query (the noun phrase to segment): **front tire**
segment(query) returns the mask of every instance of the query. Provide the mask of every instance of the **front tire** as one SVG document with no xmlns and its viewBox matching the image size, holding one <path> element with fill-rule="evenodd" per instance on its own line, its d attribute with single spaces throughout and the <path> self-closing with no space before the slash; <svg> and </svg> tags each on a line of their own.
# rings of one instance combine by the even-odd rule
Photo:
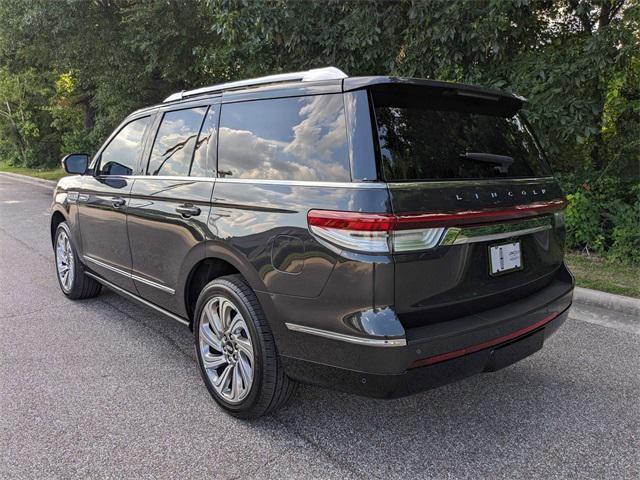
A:
<svg viewBox="0 0 640 480">
<path fill-rule="evenodd" d="M 54 248 L 57 278 L 60 287 L 63 293 L 70 299 L 83 299 L 97 296 L 100 292 L 101 288 L 101 284 L 85 274 L 81 263 L 78 259 L 77 251 L 72 243 L 70 230 L 66 222 L 61 222 L 56 230 Z"/>
<path fill-rule="evenodd" d="M 272 334 L 263 312 L 254 293 L 239 275 L 229 275 L 214 280 L 206 285 L 198 298 L 194 318 L 194 331 L 196 352 L 201 375 L 211 395 L 221 407 L 234 416 L 247 419 L 261 416 L 271 412 L 283 405 L 290 397 L 296 384 L 286 376 L 280 362 Z"/>
</svg>

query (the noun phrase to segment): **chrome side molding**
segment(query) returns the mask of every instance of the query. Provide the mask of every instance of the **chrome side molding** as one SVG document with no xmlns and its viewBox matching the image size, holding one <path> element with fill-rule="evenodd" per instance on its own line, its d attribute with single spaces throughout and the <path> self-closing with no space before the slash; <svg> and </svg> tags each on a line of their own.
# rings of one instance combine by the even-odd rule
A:
<svg viewBox="0 0 640 480">
<path fill-rule="evenodd" d="M 86 255 L 83 255 L 83 260 L 111 271 L 119 274 L 123 276 L 163 291 L 172 295 L 175 294 L 175 290 L 171 288 L 149 280 L 139 276 L 112 266 L 98 260 L 92 258 Z"/>
<path fill-rule="evenodd" d="M 406 338 L 384 339 L 379 339 L 359 337 L 339 333 L 291 323 L 285 323 L 286 327 L 290 330 L 322 337 L 366 346 L 381 347 L 397 347 L 406 346 Z"/>
<path fill-rule="evenodd" d="M 107 287 L 115 291 L 120 294 L 140 303 L 184 325 L 189 326 L 189 321 L 170 312 L 138 296 L 126 290 L 119 287 L 97 275 L 91 272 L 85 272 L 85 274 Z"/>
</svg>

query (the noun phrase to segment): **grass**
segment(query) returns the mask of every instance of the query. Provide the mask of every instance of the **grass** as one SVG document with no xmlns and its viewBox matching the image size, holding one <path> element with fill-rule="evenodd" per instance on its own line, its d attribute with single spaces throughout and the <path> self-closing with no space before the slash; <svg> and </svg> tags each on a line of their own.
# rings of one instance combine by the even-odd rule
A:
<svg viewBox="0 0 640 480">
<path fill-rule="evenodd" d="M 566 255 L 566 261 L 570 269 L 575 276 L 577 285 L 583 287 L 631 297 L 640 298 L 640 268 L 627 266 L 592 255 L 588 256 L 577 252 L 568 252 Z"/>
<path fill-rule="evenodd" d="M 6 172 L 20 174 L 38 178 L 57 181 L 68 174 L 60 167 L 53 169 L 35 169 L 10 165 L 6 162 L 0 160 L 0 172 Z"/>
</svg>

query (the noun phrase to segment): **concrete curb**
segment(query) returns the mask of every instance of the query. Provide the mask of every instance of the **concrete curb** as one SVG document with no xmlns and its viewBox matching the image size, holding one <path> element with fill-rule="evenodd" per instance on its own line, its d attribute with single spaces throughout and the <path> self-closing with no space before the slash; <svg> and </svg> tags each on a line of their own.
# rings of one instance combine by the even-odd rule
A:
<svg viewBox="0 0 640 480">
<path fill-rule="evenodd" d="M 640 323 L 640 299 L 607 293 L 600 291 L 593 290 L 580 287 L 575 287 L 573 301 L 578 304 L 594 306 L 627 314 L 635 317 Z"/>
<path fill-rule="evenodd" d="M 9 172 L 0 172 L 0 175 L 4 175 L 8 177 L 11 177 L 24 182 L 49 187 L 53 189 L 57 183 L 56 181 L 38 178 L 20 174 Z"/>
</svg>

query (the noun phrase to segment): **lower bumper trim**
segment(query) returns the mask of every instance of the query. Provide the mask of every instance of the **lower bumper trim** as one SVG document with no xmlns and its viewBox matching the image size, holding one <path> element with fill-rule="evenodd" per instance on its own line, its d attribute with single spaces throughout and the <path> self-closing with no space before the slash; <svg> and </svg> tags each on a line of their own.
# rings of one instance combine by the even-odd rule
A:
<svg viewBox="0 0 640 480">
<path fill-rule="evenodd" d="M 514 340 L 542 327 L 553 320 L 560 315 L 560 312 L 554 312 L 541 320 L 524 328 L 503 336 L 478 344 L 461 349 L 417 360 L 410 365 L 409 369 L 431 365 L 456 358 Z"/>
<path fill-rule="evenodd" d="M 286 327 L 290 330 L 345 342 L 362 345 L 378 347 L 402 347 L 406 346 L 406 339 L 402 338 L 384 339 L 386 338 L 377 339 L 353 336 L 339 333 L 291 323 L 285 323 Z"/>
</svg>

